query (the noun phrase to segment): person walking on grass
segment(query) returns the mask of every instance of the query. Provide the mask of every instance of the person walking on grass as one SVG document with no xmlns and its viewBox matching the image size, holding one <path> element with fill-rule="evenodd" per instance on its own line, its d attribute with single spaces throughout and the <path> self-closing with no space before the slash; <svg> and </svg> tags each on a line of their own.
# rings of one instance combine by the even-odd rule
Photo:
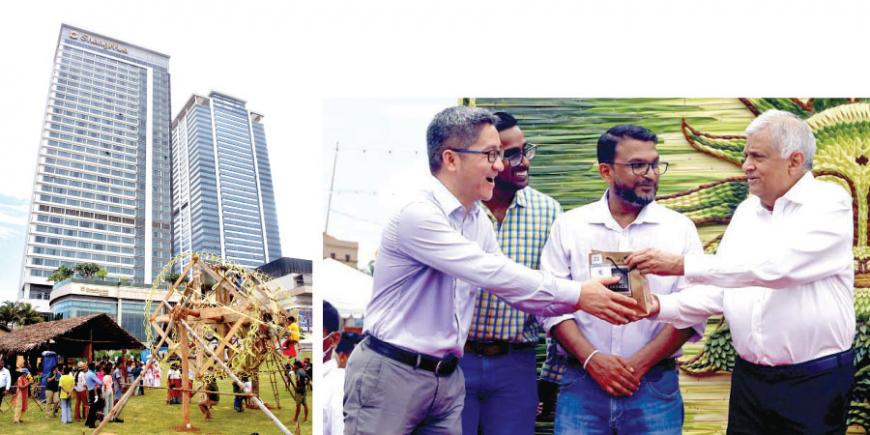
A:
<svg viewBox="0 0 870 435">
<path fill-rule="evenodd" d="M 86 373 L 86 364 L 80 361 L 77 366 L 75 377 L 76 381 L 76 386 L 74 387 L 75 395 L 75 420 L 80 421 L 87 418 L 88 411 L 87 390 L 85 377 Z"/>
<path fill-rule="evenodd" d="M 14 409 L 14 423 L 18 424 L 23 422 L 22 418 L 24 413 L 26 413 L 27 409 L 30 383 L 29 380 L 29 370 L 26 368 L 20 368 L 20 374 L 16 382 L 16 392 L 13 397 L 12 402 Z"/>
<path fill-rule="evenodd" d="M 59 380 L 61 376 L 60 367 L 55 366 L 46 380 L 45 393 L 45 402 L 46 406 L 45 409 L 46 417 L 53 417 L 57 415 L 59 404 Z"/>
<path fill-rule="evenodd" d="M 297 422 L 300 412 L 300 408 L 304 408 L 304 417 L 303 422 L 307 422 L 309 412 L 306 400 L 306 396 L 308 377 L 300 362 L 297 359 L 294 363 L 295 374 L 294 397 L 296 405 L 295 413 L 293 423 Z"/>
<path fill-rule="evenodd" d="M 58 381 L 59 387 L 59 393 L 61 412 L 61 423 L 64 424 L 71 423 L 72 419 L 70 405 L 70 401 L 74 393 L 74 386 L 75 382 L 74 378 L 71 374 L 70 367 L 64 365 L 63 370 L 63 374 Z"/>
</svg>

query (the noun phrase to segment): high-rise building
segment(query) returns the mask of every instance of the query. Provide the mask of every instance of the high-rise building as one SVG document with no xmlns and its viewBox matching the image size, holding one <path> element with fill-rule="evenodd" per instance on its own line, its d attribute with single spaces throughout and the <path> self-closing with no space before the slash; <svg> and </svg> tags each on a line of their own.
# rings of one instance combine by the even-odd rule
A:
<svg viewBox="0 0 870 435">
<path fill-rule="evenodd" d="M 213 253 L 235 263 L 252 268 L 279 258 L 281 254 L 274 195 L 262 116 L 247 110 L 245 101 L 217 92 L 211 92 L 208 97 L 193 95 L 172 122 L 173 237 L 173 256 L 192 251 Z"/>
<path fill-rule="evenodd" d="M 78 263 L 93 262 L 106 269 L 109 278 L 125 279 L 133 283 L 148 284 L 170 258 L 171 250 L 170 144 L 170 80 L 167 55 L 65 24 L 61 28 L 52 69 L 43 130 L 40 144 L 24 254 L 19 300 L 30 302 L 40 311 L 47 312 L 51 286 L 46 278 L 62 264 L 72 269 Z"/>
</svg>

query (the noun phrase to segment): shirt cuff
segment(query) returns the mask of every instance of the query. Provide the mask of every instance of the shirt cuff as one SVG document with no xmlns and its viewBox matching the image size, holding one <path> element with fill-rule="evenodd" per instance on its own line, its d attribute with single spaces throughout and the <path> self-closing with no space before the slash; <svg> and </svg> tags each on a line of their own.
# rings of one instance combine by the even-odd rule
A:
<svg viewBox="0 0 870 435">
<path fill-rule="evenodd" d="M 547 273 L 544 273 L 545 277 L 543 283 L 543 287 L 551 289 L 553 297 L 553 303 L 546 307 L 543 314 L 545 316 L 555 316 L 573 313 L 578 309 L 576 307 L 580 298 L 581 286 L 580 282 L 557 278 Z"/>
<path fill-rule="evenodd" d="M 701 324 L 693 324 L 680 320 L 679 303 L 672 295 L 657 295 L 660 309 L 658 314 L 655 316 L 650 316 L 650 320 L 671 324 L 678 329 L 693 328 L 697 334 L 704 335 L 704 328 L 705 323 Z"/>
</svg>

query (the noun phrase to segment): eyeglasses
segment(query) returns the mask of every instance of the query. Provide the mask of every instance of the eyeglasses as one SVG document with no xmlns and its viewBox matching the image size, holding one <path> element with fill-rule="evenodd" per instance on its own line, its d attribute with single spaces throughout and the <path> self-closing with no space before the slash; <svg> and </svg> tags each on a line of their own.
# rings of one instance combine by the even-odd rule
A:
<svg viewBox="0 0 870 435">
<path fill-rule="evenodd" d="M 626 163 L 610 162 L 609 164 L 615 165 L 628 166 L 634 175 L 640 176 L 645 175 L 652 169 L 655 174 L 659 175 L 663 174 L 667 171 L 669 163 L 662 161 L 656 161 L 654 162 L 634 162 Z"/>
<path fill-rule="evenodd" d="M 486 155 L 489 163 L 494 163 L 499 160 L 504 159 L 505 155 L 504 151 L 500 149 L 493 149 L 486 151 L 482 151 L 466 149 L 462 149 L 448 148 L 450 150 L 458 153 L 475 154 L 482 154 Z"/>
<path fill-rule="evenodd" d="M 522 148 L 514 148 L 504 151 L 504 159 L 513 167 L 518 166 L 522 161 L 523 156 L 525 156 L 527 160 L 532 160 L 535 155 L 537 146 L 529 143 L 525 143 Z"/>
</svg>

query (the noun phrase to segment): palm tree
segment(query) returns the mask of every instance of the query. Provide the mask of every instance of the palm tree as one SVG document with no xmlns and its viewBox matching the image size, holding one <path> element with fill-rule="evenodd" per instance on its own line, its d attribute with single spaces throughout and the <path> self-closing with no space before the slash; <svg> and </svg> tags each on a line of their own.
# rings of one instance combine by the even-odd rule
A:
<svg viewBox="0 0 870 435">
<path fill-rule="evenodd" d="M 0 307 L 0 323 L 3 323 L 6 327 L 11 328 L 15 326 L 23 326 L 41 322 L 45 319 L 28 303 L 5 301 Z"/>
<path fill-rule="evenodd" d="M 6 328 L 11 328 L 12 324 L 14 324 L 17 318 L 16 314 L 15 303 L 11 301 L 5 301 L 0 307 L 0 324 L 3 324 Z"/>
<path fill-rule="evenodd" d="M 100 266 L 94 263 L 89 262 L 87 263 L 81 263 L 76 265 L 74 269 L 82 278 L 89 279 L 94 277 L 100 270 Z"/>
<path fill-rule="evenodd" d="M 64 265 L 60 265 L 47 279 L 48 281 L 59 282 L 67 279 L 74 275 L 74 271 L 73 270 Z"/>
</svg>

